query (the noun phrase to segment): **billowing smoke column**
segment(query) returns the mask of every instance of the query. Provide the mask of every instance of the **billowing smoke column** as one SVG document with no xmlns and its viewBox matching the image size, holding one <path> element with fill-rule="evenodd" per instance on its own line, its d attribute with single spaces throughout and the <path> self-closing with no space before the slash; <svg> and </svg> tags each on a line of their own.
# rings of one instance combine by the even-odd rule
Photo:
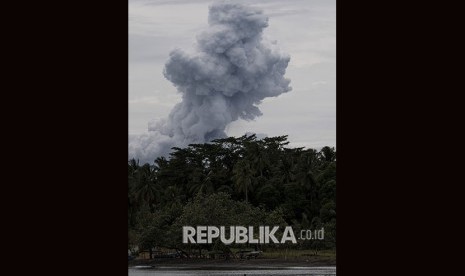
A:
<svg viewBox="0 0 465 276">
<path fill-rule="evenodd" d="M 210 26 L 197 37 L 196 52 L 187 53 L 179 49 L 172 51 L 164 69 L 164 76 L 173 83 L 182 94 L 182 101 L 173 108 L 168 118 L 149 124 L 149 133 L 130 139 L 129 145 L 129 157 L 138 159 L 142 162 L 152 162 L 156 157 L 167 156 L 173 146 L 182 147 L 192 143 L 204 143 L 216 138 L 226 137 L 225 128 L 231 122 L 240 119 L 251 120 L 262 114 L 257 106 L 265 97 L 274 97 L 291 90 L 290 83 L 284 76 L 290 57 L 280 52 L 274 42 L 268 42 L 262 39 L 262 30 L 268 26 L 268 19 L 261 11 L 251 7 L 229 2 L 223 2 L 210 5 L 208 22 Z"/>
</svg>

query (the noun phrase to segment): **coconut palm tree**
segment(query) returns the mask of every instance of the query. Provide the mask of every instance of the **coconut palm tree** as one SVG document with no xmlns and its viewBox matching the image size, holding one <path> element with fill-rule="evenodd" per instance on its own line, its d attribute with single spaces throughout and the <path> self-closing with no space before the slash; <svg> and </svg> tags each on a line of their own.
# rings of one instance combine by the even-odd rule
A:
<svg viewBox="0 0 465 276">
<path fill-rule="evenodd" d="M 150 211 L 154 213 L 154 206 L 156 202 L 159 192 L 159 188 L 156 181 L 155 172 L 156 172 L 154 167 L 147 164 L 145 164 L 137 170 L 135 178 L 135 185 L 134 189 L 136 198 L 139 203 L 146 204 L 150 207 Z"/>
<path fill-rule="evenodd" d="M 233 172 L 233 177 L 234 185 L 236 189 L 239 193 L 245 193 L 245 199 L 247 203 L 248 201 L 248 192 L 251 188 L 251 186 L 253 178 L 253 172 L 251 168 L 250 162 L 246 159 L 241 159 L 243 160 L 238 161 L 234 167 Z"/>
</svg>

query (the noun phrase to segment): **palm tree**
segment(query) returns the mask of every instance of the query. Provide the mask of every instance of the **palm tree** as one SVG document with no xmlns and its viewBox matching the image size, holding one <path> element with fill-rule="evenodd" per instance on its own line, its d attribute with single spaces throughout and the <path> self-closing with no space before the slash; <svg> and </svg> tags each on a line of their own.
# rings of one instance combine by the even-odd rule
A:
<svg viewBox="0 0 465 276">
<path fill-rule="evenodd" d="M 279 170 L 281 174 L 282 184 L 286 184 L 294 181 L 295 179 L 295 173 L 294 175 L 295 166 L 293 158 L 293 156 L 289 154 L 282 156 L 279 166 Z"/>
<path fill-rule="evenodd" d="M 251 188 L 252 181 L 253 177 L 253 174 L 250 163 L 245 159 L 243 159 L 236 163 L 233 170 L 233 177 L 234 183 L 236 190 L 240 193 L 245 193 L 245 197 L 247 203 L 248 201 L 248 192 Z"/>
<path fill-rule="evenodd" d="M 207 175 L 205 177 L 203 173 L 202 173 L 200 169 L 194 169 L 193 173 L 192 174 L 192 178 L 193 180 L 189 188 L 189 192 L 193 195 L 197 194 L 199 192 L 207 194 L 211 194 L 214 193 L 214 189 L 213 185 L 212 180 L 213 171 L 209 171 Z"/>
<path fill-rule="evenodd" d="M 266 147 L 265 149 L 264 144 L 260 139 L 259 141 L 255 141 L 250 143 L 248 143 L 247 148 L 248 155 L 250 160 L 252 160 L 253 167 L 256 173 L 258 173 L 261 177 L 263 176 L 263 172 L 268 164 L 268 160 L 266 152 Z"/>
<path fill-rule="evenodd" d="M 298 172 L 296 176 L 297 180 L 307 191 L 311 189 L 315 189 L 316 182 L 314 172 L 316 166 L 317 156 L 316 158 L 317 153 L 313 150 L 308 150 L 303 152 L 302 153 L 300 159 L 298 163 Z"/>
<path fill-rule="evenodd" d="M 166 201 L 166 205 L 168 206 L 179 205 L 185 200 L 185 193 L 184 189 L 183 189 L 177 185 L 171 185 L 167 187 L 166 187 L 163 192 L 163 197 Z"/>
<path fill-rule="evenodd" d="M 151 166 L 149 164 L 145 164 L 137 170 L 136 174 L 135 185 L 134 189 L 136 198 L 140 204 L 146 204 L 150 207 L 150 211 L 154 213 L 154 207 L 158 194 L 159 190 L 157 186 L 155 174 L 155 167 Z"/>
</svg>

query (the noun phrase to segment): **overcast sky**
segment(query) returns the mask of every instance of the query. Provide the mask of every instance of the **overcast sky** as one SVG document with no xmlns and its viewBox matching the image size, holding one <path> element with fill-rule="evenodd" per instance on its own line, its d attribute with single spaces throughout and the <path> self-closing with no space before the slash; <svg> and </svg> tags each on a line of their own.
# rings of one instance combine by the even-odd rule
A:
<svg viewBox="0 0 465 276">
<path fill-rule="evenodd" d="M 264 30 L 264 36 L 272 40 L 276 40 L 279 47 L 292 57 L 286 72 L 286 77 L 290 79 L 293 90 L 274 98 L 267 98 L 258 106 L 264 115 L 250 122 L 241 120 L 231 123 L 227 128 L 226 133 L 231 136 L 240 136 L 247 132 L 263 133 L 269 136 L 289 135 L 290 146 L 304 146 L 310 148 L 320 148 L 324 146 L 335 146 L 336 140 L 336 11 L 335 0 L 250 0 L 246 2 L 263 10 L 269 18 L 269 27 Z M 148 122 L 154 119 L 167 117 L 172 107 L 182 99 L 173 84 L 163 77 L 163 68 L 173 48 L 192 49 L 196 36 L 207 26 L 208 6 L 215 0 L 129 0 L 129 135 L 147 133 Z"/>
</svg>

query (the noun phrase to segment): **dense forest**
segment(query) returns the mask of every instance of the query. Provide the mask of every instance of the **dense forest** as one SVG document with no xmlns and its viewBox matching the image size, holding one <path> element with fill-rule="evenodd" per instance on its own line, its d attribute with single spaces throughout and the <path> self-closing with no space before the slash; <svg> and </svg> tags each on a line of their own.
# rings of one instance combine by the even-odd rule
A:
<svg viewBox="0 0 465 276">
<path fill-rule="evenodd" d="M 182 244 L 182 225 L 213 225 L 252 225 L 291 225 L 296 232 L 302 229 L 319 229 L 324 227 L 325 239 L 310 241 L 299 240 L 297 244 L 285 245 L 296 249 L 319 248 L 335 248 L 336 210 L 336 153 L 334 148 L 324 147 L 320 150 L 288 147 L 287 136 L 282 136 L 259 139 L 254 135 L 245 135 L 241 137 L 230 137 L 203 144 L 192 144 L 185 148 L 174 148 L 169 158 L 160 157 L 155 159 L 153 164 L 140 164 L 135 160 L 128 161 L 128 249 L 146 250 L 156 246 L 186 250 L 196 249 L 217 250 L 229 250 L 229 247 L 218 242 L 204 245 L 190 245 Z M 270 244 L 260 248 L 282 246 Z M 248 246 L 234 244 L 230 247 Z"/>
</svg>

